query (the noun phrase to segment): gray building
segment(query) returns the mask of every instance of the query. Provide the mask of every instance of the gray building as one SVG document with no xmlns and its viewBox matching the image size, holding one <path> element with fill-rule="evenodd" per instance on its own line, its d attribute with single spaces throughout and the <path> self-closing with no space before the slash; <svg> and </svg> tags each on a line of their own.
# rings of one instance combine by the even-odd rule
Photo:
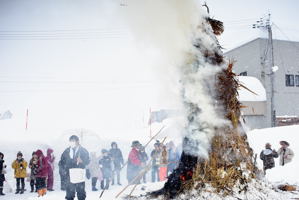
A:
<svg viewBox="0 0 299 200">
<path fill-rule="evenodd" d="M 273 46 L 274 66 L 278 66 L 278 70 L 274 72 L 274 79 L 273 83 L 274 91 L 273 102 L 275 114 L 277 116 L 299 116 L 299 42 L 279 40 L 273 40 Z M 235 60 L 234 70 L 238 76 L 250 76 L 255 77 L 260 80 L 266 90 L 266 110 L 264 115 L 260 111 L 258 115 L 251 114 L 251 117 L 246 116 L 248 123 L 251 128 L 260 128 L 271 127 L 271 103 L 270 99 L 271 91 L 271 82 L 270 77 L 272 72 L 271 67 L 271 51 L 268 39 L 262 38 L 257 38 L 225 53 L 225 54 L 228 59 Z M 249 88 L 253 90 L 255 88 Z"/>
</svg>

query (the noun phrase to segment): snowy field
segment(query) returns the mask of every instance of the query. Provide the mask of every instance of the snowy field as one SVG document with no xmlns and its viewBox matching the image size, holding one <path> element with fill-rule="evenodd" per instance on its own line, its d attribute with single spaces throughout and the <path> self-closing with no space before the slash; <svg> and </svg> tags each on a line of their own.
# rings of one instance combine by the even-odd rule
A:
<svg viewBox="0 0 299 200">
<path fill-rule="evenodd" d="M 284 127 L 272 128 L 265 129 L 253 130 L 248 133 L 248 136 L 251 146 L 258 155 L 264 147 L 265 143 L 270 142 L 274 149 L 278 150 L 280 140 L 285 140 L 290 142 L 290 147 L 294 151 L 295 156 L 292 162 L 281 168 L 278 163 L 278 159 L 276 159 L 276 166 L 274 169 L 268 170 L 264 185 L 256 184 L 250 185 L 257 188 L 251 190 L 251 197 L 247 199 L 254 199 L 254 193 L 263 190 L 265 190 L 260 193 L 264 195 L 264 199 L 279 199 L 283 200 L 288 199 L 294 199 L 299 198 L 298 193 L 275 192 L 271 189 L 281 183 L 286 183 L 299 185 L 299 173 L 296 172 L 299 168 L 299 159 L 298 155 L 299 149 L 299 126 L 288 126 Z M 29 158 L 32 149 L 40 148 L 45 149 L 49 146 L 57 146 L 58 152 L 56 150 L 56 155 L 58 158 L 64 147 L 59 145 L 58 141 L 52 141 L 53 143 L 42 144 L 35 141 L 31 143 L 27 141 L 22 143 L 21 146 L 19 142 L 13 143 L 12 141 L 8 142 L 0 141 L 1 151 L 5 153 L 5 159 L 8 166 L 8 173 L 6 176 L 9 184 L 15 191 L 15 182 L 13 178 L 13 173 L 10 168 L 10 164 L 16 153 L 19 149 L 22 149 L 25 155 L 25 160 Z M 38 198 L 36 194 L 28 193 L 30 183 L 26 182 L 26 188 L 27 190 L 24 195 L 17 195 L 13 193 L 7 193 L 7 186 L 5 190 L 7 194 L 4 196 L 0 196 L 0 199 L 11 200 L 31 200 L 38 199 L 53 200 L 64 199 L 65 193 L 59 190 L 59 179 L 58 170 L 55 171 L 56 176 L 55 183 L 55 192 L 50 192 L 44 197 Z M 99 199 L 108 200 L 115 199 L 115 197 L 123 188 L 127 182 L 125 179 L 125 169 L 122 172 L 122 186 L 111 186 L 109 190 L 104 192 L 103 196 L 99 198 L 101 191 L 96 192 L 92 192 L 90 186 L 91 184 L 89 179 L 86 182 L 87 200 L 92 200 Z M 133 193 L 135 195 L 145 194 L 146 192 L 158 189 L 162 187 L 163 183 L 154 184 L 151 183 L 139 185 Z M 209 193 L 203 193 L 202 196 L 197 198 L 194 197 L 190 199 L 221 199 L 219 196 L 209 196 Z M 124 152 L 128 151 L 128 141 L 124 141 L 118 145 L 121 147 L 126 147 Z M 130 186 L 120 197 L 119 200 L 129 194 L 131 190 Z M 109 141 L 102 141 L 101 144 L 108 147 Z M 263 164 L 258 157 L 258 164 L 260 168 Z M 151 151 L 151 145 L 147 151 Z M 125 153 L 125 158 L 127 157 L 127 153 Z M 148 181 L 150 173 L 148 173 Z M 244 198 L 240 195 L 240 199 Z"/>
</svg>

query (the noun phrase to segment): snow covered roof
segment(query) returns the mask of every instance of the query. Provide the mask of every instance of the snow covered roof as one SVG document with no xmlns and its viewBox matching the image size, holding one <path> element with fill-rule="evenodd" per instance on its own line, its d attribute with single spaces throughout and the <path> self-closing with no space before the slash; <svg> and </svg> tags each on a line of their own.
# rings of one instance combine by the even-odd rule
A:
<svg viewBox="0 0 299 200">
<path fill-rule="evenodd" d="M 257 78 L 249 76 L 238 76 L 237 78 L 241 84 L 248 88 L 249 89 L 254 92 L 254 93 L 253 93 L 242 87 L 241 86 L 238 90 L 239 94 L 239 99 L 241 102 L 244 101 L 266 101 L 266 91 L 264 87 L 260 81 Z M 257 94 L 254 94 L 255 92 Z"/>
</svg>

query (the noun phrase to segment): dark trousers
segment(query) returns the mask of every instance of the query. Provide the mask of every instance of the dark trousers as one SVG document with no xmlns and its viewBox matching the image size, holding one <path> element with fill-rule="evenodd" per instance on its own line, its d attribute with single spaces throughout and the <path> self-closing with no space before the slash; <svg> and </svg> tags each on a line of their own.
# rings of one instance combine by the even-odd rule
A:
<svg viewBox="0 0 299 200">
<path fill-rule="evenodd" d="M 112 184 L 114 184 L 114 179 L 116 174 L 117 182 L 119 185 L 120 183 L 120 169 L 116 169 L 113 171 L 112 178 Z"/>
<path fill-rule="evenodd" d="M 3 184 L 5 179 L 2 180 L 2 177 L 0 177 L 0 194 L 3 194 Z M 0 176 L 1 176 L 1 175 L 0 174 Z"/>
<path fill-rule="evenodd" d="M 25 187 L 25 178 L 16 178 L 16 183 L 17 191 L 24 191 Z"/>
<path fill-rule="evenodd" d="M 153 166 L 152 169 L 151 174 L 152 178 L 152 182 L 155 182 L 156 180 L 157 177 L 157 181 L 161 181 L 159 179 L 159 167 L 157 166 Z"/>
<path fill-rule="evenodd" d="M 109 188 L 109 178 L 104 178 L 101 182 L 101 189 L 106 190 Z"/>
<path fill-rule="evenodd" d="M 66 200 L 74 200 L 76 193 L 77 191 L 77 194 L 78 200 L 85 200 L 86 196 L 85 187 L 85 182 L 74 184 L 69 182 L 67 183 L 66 192 Z"/>
<path fill-rule="evenodd" d="M 66 189 L 66 185 L 67 181 L 66 180 L 66 176 L 62 174 L 60 174 L 61 189 L 61 190 L 65 191 Z"/>
<path fill-rule="evenodd" d="M 92 183 L 92 187 L 93 189 L 96 188 L 96 184 L 98 179 L 97 177 L 92 177 L 91 181 Z"/>
<path fill-rule="evenodd" d="M 46 178 L 42 177 L 36 177 L 36 189 L 38 190 L 47 188 L 46 183 Z"/>
<path fill-rule="evenodd" d="M 36 186 L 36 181 L 33 179 L 30 180 L 31 191 L 33 192 L 34 190 L 34 186 Z"/>
<path fill-rule="evenodd" d="M 4 182 L 5 181 L 0 179 L 0 189 L 3 189 L 4 183 L 3 185 Z"/>
</svg>

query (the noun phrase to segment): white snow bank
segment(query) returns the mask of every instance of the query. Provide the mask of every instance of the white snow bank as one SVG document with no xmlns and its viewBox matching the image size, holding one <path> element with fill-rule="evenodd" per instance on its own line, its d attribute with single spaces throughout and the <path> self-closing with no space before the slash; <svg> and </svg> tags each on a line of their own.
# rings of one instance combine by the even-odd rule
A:
<svg viewBox="0 0 299 200">
<path fill-rule="evenodd" d="M 237 78 L 242 85 L 243 85 L 249 89 L 254 92 L 254 93 L 253 93 L 242 87 L 241 86 L 238 90 L 239 96 L 239 100 L 242 101 L 266 101 L 266 91 L 264 87 L 260 81 L 257 78 L 248 76 L 238 76 Z M 257 94 L 254 94 L 255 92 Z"/>
<path fill-rule="evenodd" d="M 291 163 L 289 163 L 284 166 L 279 166 L 279 158 L 275 159 L 275 165 L 276 167 L 270 170 L 267 170 L 267 174 L 266 177 L 269 181 L 274 182 L 287 182 L 291 184 L 299 184 L 299 175 L 298 171 L 299 167 L 299 125 L 295 125 L 293 126 L 286 126 L 273 128 L 261 129 L 256 129 L 248 132 L 248 136 L 249 142 L 251 146 L 258 155 L 257 162 L 260 168 L 262 168 L 262 162 L 259 158 L 259 153 L 263 150 L 266 143 L 269 142 L 272 146 L 273 149 L 277 150 L 280 148 L 279 141 L 284 140 L 288 141 L 290 143 L 290 147 L 294 152 L 295 156 Z"/>
</svg>

